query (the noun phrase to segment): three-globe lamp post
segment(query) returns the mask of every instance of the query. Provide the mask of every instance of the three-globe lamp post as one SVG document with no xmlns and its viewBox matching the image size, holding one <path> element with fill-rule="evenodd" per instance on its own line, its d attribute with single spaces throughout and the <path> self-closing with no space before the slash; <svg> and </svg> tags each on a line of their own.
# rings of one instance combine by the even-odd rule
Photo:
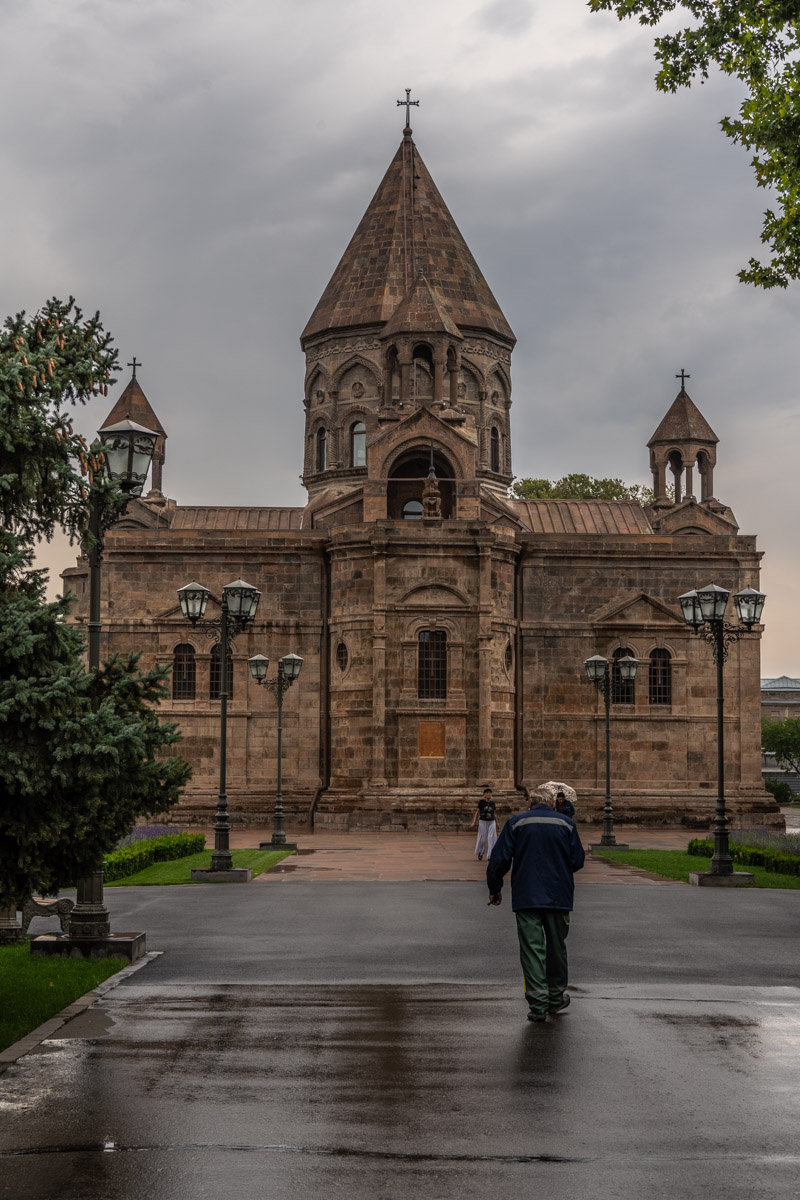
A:
<svg viewBox="0 0 800 1200">
<path fill-rule="evenodd" d="M 729 837 L 725 795 L 724 739 L 724 690 L 723 669 L 730 645 L 753 632 L 760 622 L 765 600 L 764 594 L 750 587 L 735 594 L 733 599 L 739 621 L 738 626 L 727 622 L 725 617 L 730 591 L 712 583 L 702 588 L 692 590 L 679 597 L 684 619 L 689 626 L 711 646 L 716 668 L 717 740 L 717 798 L 713 834 L 714 847 L 709 872 L 692 874 L 692 882 L 719 884 L 727 886 L 752 883 L 754 876 L 745 872 L 734 872 L 729 849 Z"/>
<path fill-rule="evenodd" d="M 603 696 L 605 713 L 605 796 L 603 822 L 603 828 L 599 846 L 608 847 L 627 848 L 615 840 L 611 785 L 610 720 L 610 710 L 613 682 L 612 674 L 614 665 L 619 673 L 620 681 L 625 684 L 634 682 L 638 665 L 638 660 L 628 655 L 623 656 L 611 663 L 602 655 L 593 655 L 584 662 L 588 678 Z"/>
<path fill-rule="evenodd" d="M 255 618 L 261 594 L 259 590 L 239 578 L 223 588 L 219 618 L 204 619 L 210 592 L 201 584 L 192 582 L 177 590 L 182 614 L 194 627 L 201 626 L 207 636 L 213 640 L 218 648 L 220 679 L 219 699 L 220 703 L 219 793 L 214 825 L 215 841 L 210 870 L 205 873 L 195 872 L 200 880 L 225 872 L 231 882 L 250 877 L 250 870 L 235 872 L 229 842 L 230 828 L 226 787 L 227 737 L 227 704 L 229 696 L 229 657 L 231 642 Z"/>
<path fill-rule="evenodd" d="M 260 654 L 251 657 L 248 661 L 251 674 L 259 686 L 265 686 L 275 694 L 277 702 L 277 787 L 274 812 L 273 833 L 271 843 L 261 843 L 261 849 L 296 849 L 296 844 L 287 842 L 285 833 L 282 791 L 282 710 L 284 694 L 298 678 L 303 662 L 303 658 L 293 653 L 282 656 L 277 665 L 277 676 L 272 679 L 267 679 L 270 658 Z"/>
</svg>

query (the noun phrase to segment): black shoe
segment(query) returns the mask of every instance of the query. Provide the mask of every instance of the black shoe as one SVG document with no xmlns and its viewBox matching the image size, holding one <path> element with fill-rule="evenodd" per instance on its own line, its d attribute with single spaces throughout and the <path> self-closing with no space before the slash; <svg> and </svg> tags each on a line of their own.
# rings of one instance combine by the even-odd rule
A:
<svg viewBox="0 0 800 1200">
<path fill-rule="evenodd" d="M 547 1018 L 547 1013 L 544 1012 L 540 1013 L 530 1011 L 527 1015 L 527 1019 L 532 1022 L 545 1022 Z"/>
<path fill-rule="evenodd" d="M 560 1003 L 556 1005 L 552 1005 L 548 1007 L 548 1013 L 553 1014 L 560 1012 L 570 1006 L 570 996 L 565 993 Z"/>
</svg>

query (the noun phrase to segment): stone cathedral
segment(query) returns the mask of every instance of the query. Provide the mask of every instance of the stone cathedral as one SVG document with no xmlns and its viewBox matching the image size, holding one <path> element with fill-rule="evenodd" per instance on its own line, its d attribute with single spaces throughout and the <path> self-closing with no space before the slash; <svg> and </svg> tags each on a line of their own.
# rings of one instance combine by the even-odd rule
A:
<svg viewBox="0 0 800 1200">
<path fill-rule="evenodd" d="M 734 590 L 758 585 L 760 553 L 713 491 L 718 439 L 682 386 L 648 444 L 656 502 L 510 499 L 513 333 L 405 127 L 399 148 L 299 339 L 305 356 L 303 473 L 306 507 L 196 507 L 164 497 L 166 432 L 134 374 L 107 421 L 126 416 L 159 431 L 151 489 L 107 536 L 102 579 L 103 654 L 141 649 L 144 661 L 172 665 L 171 694 L 161 712 L 179 723 L 195 776 L 173 820 L 212 819 L 218 774 L 220 664 L 212 643 L 182 618 L 175 591 L 194 579 L 212 590 L 207 616 L 218 614 L 222 586 L 240 577 L 263 592 L 256 621 L 233 642 L 228 732 L 228 794 L 232 821 L 266 824 L 271 814 L 276 780 L 275 696 L 251 680 L 246 659 L 259 652 L 276 660 L 290 651 L 303 656 L 303 669 L 284 699 L 283 788 L 288 822 L 330 829 L 463 827 L 470 822 L 481 784 L 493 785 L 501 818 L 525 805 L 524 789 L 553 778 L 577 787 L 580 819 L 600 820 L 605 786 L 605 718 L 602 698 L 585 677 L 586 657 L 634 655 L 641 663 L 633 686 L 615 678 L 611 705 L 612 789 L 617 819 L 707 827 L 714 811 L 716 781 L 715 671 L 710 648 L 686 629 L 678 594 L 712 581 Z M 726 671 L 726 772 L 732 824 L 776 824 L 780 815 L 761 780 L 759 643 L 755 636 L 734 645 Z M 76 594 L 75 619 L 87 619 L 87 565 L 83 560 L 64 574 L 65 589 Z"/>
</svg>

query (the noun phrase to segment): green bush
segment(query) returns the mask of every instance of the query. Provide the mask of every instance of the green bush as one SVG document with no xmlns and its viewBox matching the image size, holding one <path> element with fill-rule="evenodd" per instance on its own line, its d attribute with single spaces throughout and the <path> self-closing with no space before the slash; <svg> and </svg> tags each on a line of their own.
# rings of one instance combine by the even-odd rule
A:
<svg viewBox="0 0 800 1200">
<path fill-rule="evenodd" d="M 172 861 L 197 853 L 205 848 L 205 835 L 201 833 L 192 833 L 184 832 L 150 839 L 146 839 L 110 853 L 105 860 L 104 878 L 108 882 L 115 881 L 136 873 L 158 862 Z"/>
<path fill-rule="evenodd" d="M 733 861 L 746 866 L 759 866 L 770 872 L 800 876 L 800 856 L 786 851 L 754 846 L 749 846 L 729 841 L 729 852 Z M 690 855 L 705 857 L 713 856 L 713 840 L 693 839 L 688 844 L 687 850 Z"/>
<path fill-rule="evenodd" d="M 784 780 L 778 779 L 774 777 L 765 777 L 764 782 L 766 790 L 770 792 L 778 803 L 782 805 L 786 805 L 794 803 L 798 797 L 788 783 Z"/>
</svg>

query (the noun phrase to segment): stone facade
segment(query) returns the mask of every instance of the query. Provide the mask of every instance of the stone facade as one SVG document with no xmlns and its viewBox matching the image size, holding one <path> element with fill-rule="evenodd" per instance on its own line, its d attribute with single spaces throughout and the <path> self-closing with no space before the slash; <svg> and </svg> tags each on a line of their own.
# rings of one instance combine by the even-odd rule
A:
<svg viewBox="0 0 800 1200">
<path fill-rule="evenodd" d="M 228 742 L 228 791 L 232 820 L 264 824 L 271 813 L 277 774 L 275 697 L 252 681 L 245 660 L 258 652 L 274 660 L 293 650 L 304 658 L 301 675 L 284 699 L 283 792 L 289 820 L 326 828 L 463 828 L 472 818 L 480 785 L 492 783 L 502 816 L 524 804 L 524 790 L 550 778 L 569 780 L 578 790 L 581 818 L 600 820 L 604 790 L 604 713 L 582 665 L 588 656 L 628 650 L 642 663 L 632 694 L 621 690 L 612 707 L 613 794 L 618 818 L 706 827 L 713 813 L 716 786 L 715 677 L 710 650 L 682 621 L 677 596 L 710 578 L 734 591 L 758 583 L 760 553 L 710 491 L 717 440 L 683 389 L 650 443 L 657 500 L 650 510 L 630 501 L 509 500 L 512 333 L 406 130 L 403 142 L 301 338 L 306 357 L 304 479 L 309 498 L 306 508 L 205 508 L 180 506 L 157 490 L 130 505 L 126 517 L 107 537 L 103 573 L 104 650 L 142 650 L 144 661 L 175 664 L 172 698 L 161 711 L 181 725 L 194 777 L 174 820 L 211 817 L 217 791 L 219 719 L 210 642 L 181 617 L 175 591 L 197 578 L 213 593 L 207 616 L 217 615 L 223 584 L 240 577 L 263 591 L 257 619 L 234 643 Z M 726 782 L 735 823 L 779 825 L 779 812 L 761 782 L 758 637 L 734 645 L 726 671 Z M 86 619 L 86 564 L 81 562 L 63 577 L 77 597 L 76 620 Z M 693 494 L 691 470 L 697 463 L 704 487 L 699 502 Z M 140 384 L 133 379 L 113 411 L 124 409 Z M 669 469 L 678 485 L 669 496 L 664 482 Z"/>
</svg>

